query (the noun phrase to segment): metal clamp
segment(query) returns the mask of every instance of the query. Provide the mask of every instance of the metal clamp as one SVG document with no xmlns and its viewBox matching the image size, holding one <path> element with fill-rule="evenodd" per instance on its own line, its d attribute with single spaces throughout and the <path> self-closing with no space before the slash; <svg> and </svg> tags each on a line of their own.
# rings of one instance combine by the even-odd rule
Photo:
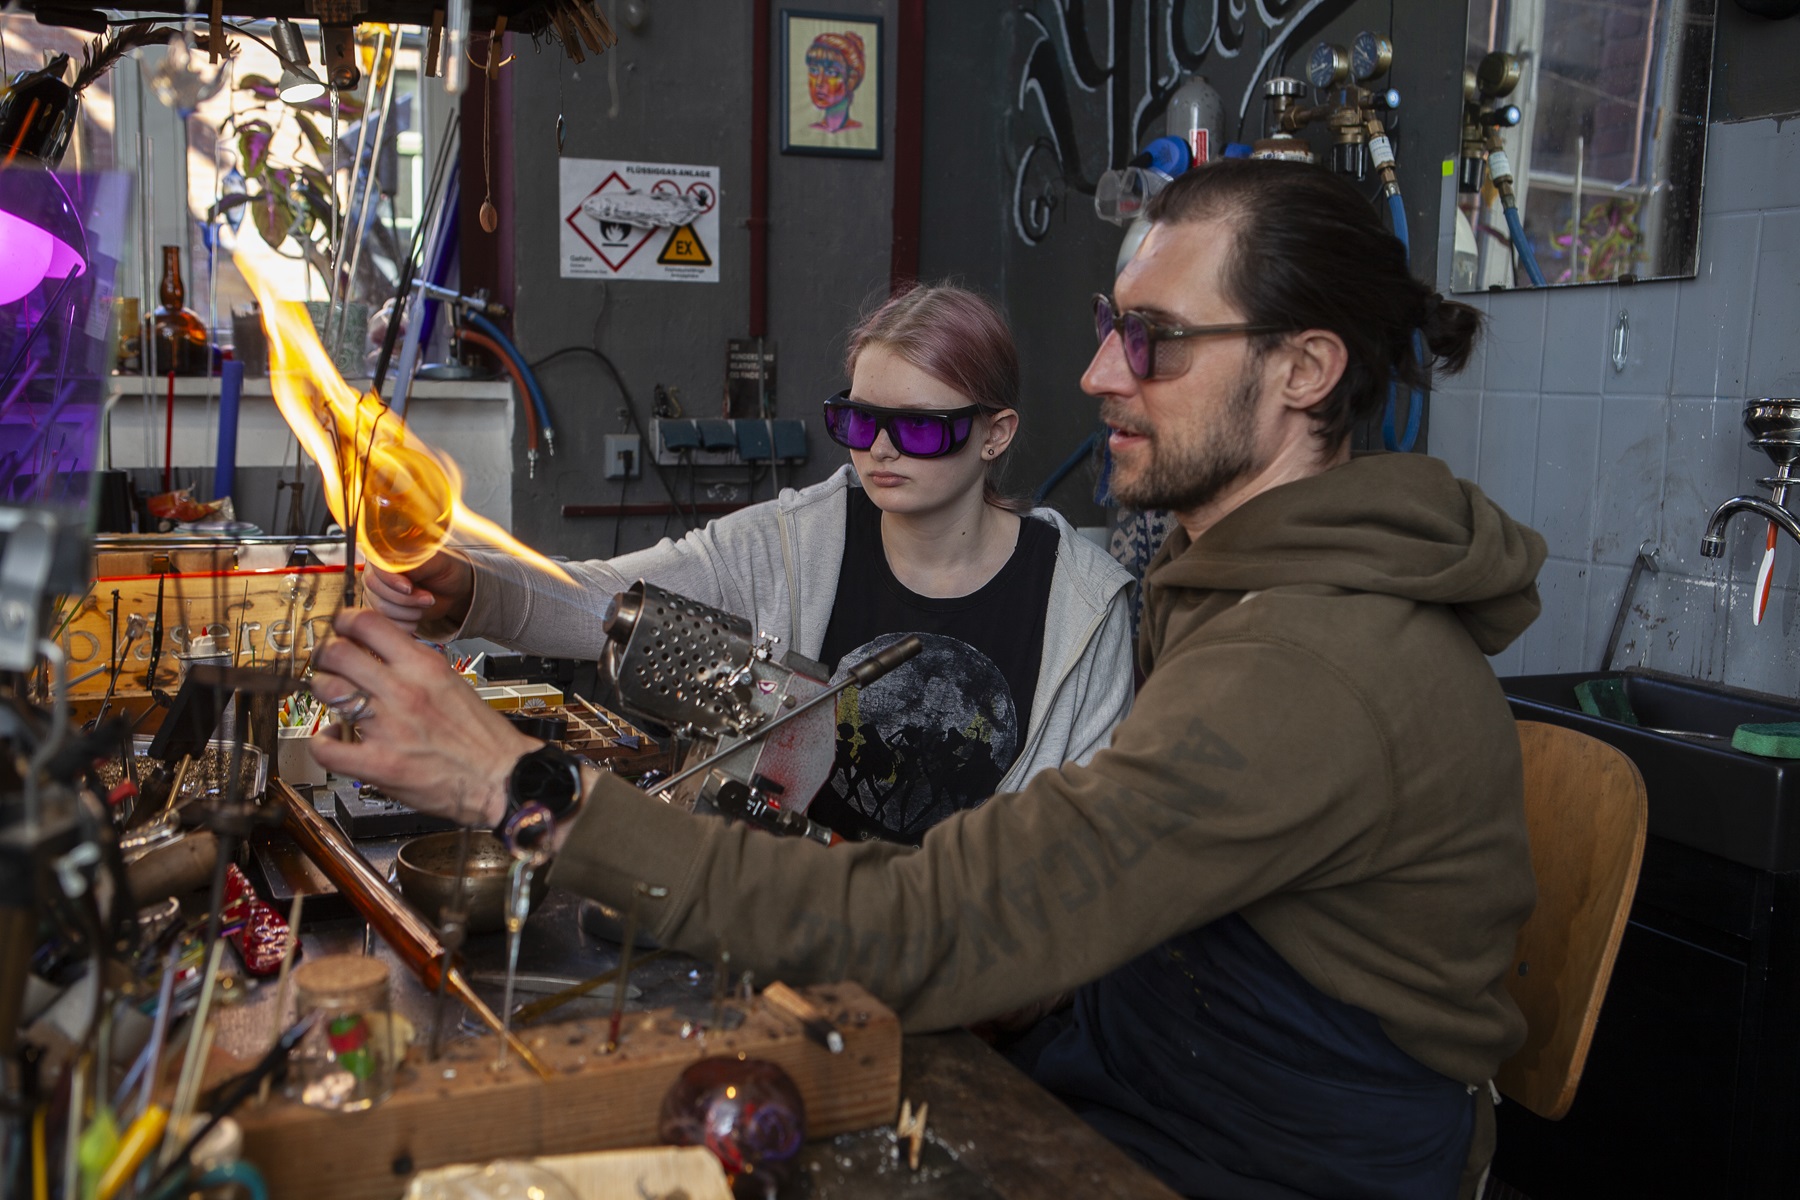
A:
<svg viewBox="0 0 1800 1200">
<path fill-rule="evenodd" d="M 37 659 L 37 624 L 51 570 L 56 530 L 56 519 L 47 512 L 27 510 L 10 532 L 0 558 L 0 670 L 25 671 L 35 666 Z"/>
</svg>

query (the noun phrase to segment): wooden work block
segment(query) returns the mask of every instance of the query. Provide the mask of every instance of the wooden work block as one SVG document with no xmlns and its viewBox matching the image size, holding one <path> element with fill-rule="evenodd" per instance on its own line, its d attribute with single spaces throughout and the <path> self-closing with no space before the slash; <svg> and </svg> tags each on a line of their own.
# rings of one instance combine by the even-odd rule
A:
<svg viewBox="0 0 1800 1200">
<path fill-rule="evenodd" d="M 417 1045 L 390 1098 L 368 1111 L 332 1113 L 278 1098 L 263 1108 L 248 1106 L 237 1115 L 246 1135 L 245 1156 L 263 1171 L 273 1200 L 395 1200 L 418 1170 L 452 1164 L 657 1144 L 657 1118 L 664 1093 L 689 1063 L 710 1055 L 745 1055 L 778 1063 L 793 1079 L 806 1103 L 808 1137 L 832 1136 L 892 1121 L 899 1107 L 901 1031 L 897 1016 L 859 987 L 846 981 L 802 990 L 842 1031 L 846 1050 L 834 1055 L 805 1036 L 797 1019 L 757 999 L 740 1027 L 720 1035 L 682 1037 L 683 1020 L 667 1009 L 627 1014 L 617 1051 L 606 1054 L 607 1021 L 591 1020 L 524 1028 L 518 1032 L 554 1075 L 545 1081 L 515 1058 L 504 1072 L 493 1071 L 497 1040 L 490 1036 L 457 1043 L 436 1062 L 425 1062 Z"/>
</svg>

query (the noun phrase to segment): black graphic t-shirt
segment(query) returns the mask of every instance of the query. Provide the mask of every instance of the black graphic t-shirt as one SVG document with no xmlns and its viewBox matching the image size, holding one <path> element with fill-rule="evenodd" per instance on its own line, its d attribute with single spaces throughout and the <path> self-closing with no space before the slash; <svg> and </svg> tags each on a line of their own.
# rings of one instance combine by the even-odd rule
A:
<svg viewBox="0 0 1800 1200">
<path fill-rule="evenodd" d="M 1041 657 L 1058 534 L 1049 522 L 1025 518 L 1012 557 L 989 582 L 969 596 L 929 598 L 910 591 L 893 575 L 882 545 L 879 509 L 861 489 L 848 489 L 849 518 L 834 606 L 820 656 L 840 681 L 852 666 L 912 633 L 925 643 L 920 654 L 865 689 L 849 688 L 837 697 L 838 747 L 833 776 L 810 805 L 809 816 L 846 837 L 919 843 L 927 830 L 955 811 L 975 807 L 991 795 L 1023 749 Z"/>
</svg>

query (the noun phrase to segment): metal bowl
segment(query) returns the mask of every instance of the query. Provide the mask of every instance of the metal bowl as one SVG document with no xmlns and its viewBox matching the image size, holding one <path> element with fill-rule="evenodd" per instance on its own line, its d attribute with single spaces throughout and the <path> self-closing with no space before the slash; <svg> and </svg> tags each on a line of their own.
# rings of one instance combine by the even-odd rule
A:
<svg viewBox="0 0 1800 1200">
<path fill-rule="evenodd" d="M 403 896 L 430 921 L 442 925 L 442 910 L 456 898 L 457 889 L 458 830 L 426 834 L 402 844 L 394 868 Z M 508 874 L 513 860 L 503 844 L 490 833 L 470 833 L 466 874 L 467 930 L 472 933 L 504 930 Z M 530 904 L 535 909 L 547 892 L 547 867 L 536 870 L 530 888 Z"/>
</svg>

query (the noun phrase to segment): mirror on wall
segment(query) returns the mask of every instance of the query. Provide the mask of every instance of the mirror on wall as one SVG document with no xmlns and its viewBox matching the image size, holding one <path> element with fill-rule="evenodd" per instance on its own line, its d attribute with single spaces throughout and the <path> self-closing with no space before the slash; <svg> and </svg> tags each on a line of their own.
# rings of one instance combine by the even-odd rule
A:
<svg viewBox="0 0 1800 1200">
<path fill-rule="evenodd" d="M 1464 112 L 1452 278 L 1457 291 L 1693 276 L 1696 271 L 1716 0 L 1469 0 L 1464 78 Z"/>
</svg>

